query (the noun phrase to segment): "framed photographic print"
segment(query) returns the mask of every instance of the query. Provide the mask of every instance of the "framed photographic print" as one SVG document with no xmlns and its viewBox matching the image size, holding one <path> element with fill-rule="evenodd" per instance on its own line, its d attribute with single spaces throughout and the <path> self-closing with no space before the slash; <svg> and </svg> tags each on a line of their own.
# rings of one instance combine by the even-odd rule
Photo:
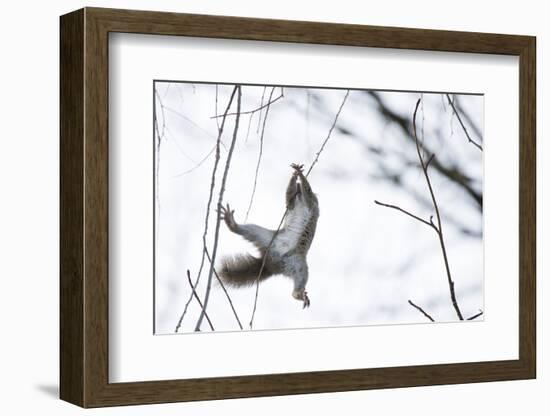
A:
<svg viewBox="0 0 550 416">
<path fill-rule="evenodd" d="M 535 37 L 90 8 L 61 16 L 61 398 L 84 407 L 137 404 L 535 378 L 536 372 L 535 295 L 535 113 Z"/>
</svg>

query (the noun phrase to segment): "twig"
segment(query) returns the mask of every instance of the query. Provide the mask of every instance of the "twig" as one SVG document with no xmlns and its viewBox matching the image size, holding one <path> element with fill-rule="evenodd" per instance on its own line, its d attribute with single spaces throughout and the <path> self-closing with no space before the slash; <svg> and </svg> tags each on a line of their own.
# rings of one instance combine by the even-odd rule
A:
<svg viewBox="0 0 550 416">
<path fill-rule="evenodd" d="M 414 303 L 410 300 L 408 300 L 408 303 L 419 311 L 427 318 L 432 322 L 435 322 L 435 320 L 426 312 L 419 306 Z"/>
<path fill-rule="evenodd" d="M 427 225 L 433 229 L 437 232 L 438 232 L 437 228 L 433 222 L 430 222 L 423 219 L 397 206 L 380 202 L 376 200 L 374 200 L 375 204 L 386 207 L 394 209 L 399 211 Z"/>
<path fill-rule="evenodd" d="M 257 307 L 257 303 L 259 291 L 259 283 L 266 264 L 269 251 L 283 224 L 285 218 L 288 212 L 288 207 L 287 207 L 266 249 L 262 259 L 262 263 L 257 278 L 256 276 L 255 284 L 256 288 L 253 309 L 249 323 L 250 330 L 252 328 Z M 316 154 L 316 158 L 312 163 L 305 176 L 308 177 L 315 164 L 318 162 L 319 157 L 326 145 L 336 124 L 342 109 L 349 95 L 349 91 L 348 89 L 331 126 L 327 136 L 320 149 Z"/>
<path fill-rule="evenodd" d="M 249 117 L 249 120 L 247 129 L 247 133 L 245 139 L 245 145 L 248 141 L 248 139 L 250 134 L 251 126 L 254 115 L 255 114 L 251 114 Z"/>
<path fill-rule="evenodd" d="M 254 319 L 257 307 L 257 303 L 259 291 L 259 283 L 267 260 L 267 256 L 270 249 L 273 243 L 281 228 L 285 218 L 288 212 L 288 207 L 287 207 L 280 221 L 276 230 L 273 235 L 267 247 L 262 259 L 262 263 L 257 277 L 255 281 L 255 295 L 252 313 L 249 323 L 249 328 L 252 329 Z"/>
<path fill-rule="evenodd" d="M 196 165 L 189 169 L 183 172 L 173 175 L 173 178 L 175 178 L 183 176 L 192 172 L 200 167 L 210 156 L 216 149 L 217 148 L 217 144 L 212 147 L 212 148 L 203 159 L 200 160 Z"/>
<path fill-rule="evenodd" d="M 161 206 L 160 201 L 160 181 L 159 177 L 160 173 L 160 153 L 161 143 L 165 135 L 166 127 L 166 120 L 164 106 L 160 96 L 155 86 L 155 90 L 154 92 L 157 98 L 160 107 L 163 120 L 162 125 L 162 131 L 159 131 L 158 119 L 157 115 L 156 104 L 153 109 L 154 115 L 154 123 L 157 139 L 156 147 L 155 170 L 155 198 L 158 212 L 156 213 L 156 217 L 160 219 Z M 159 223 L 156 228 L 156 239 L 160 238 L 159 237 L 160 231 Z"/>
<path fill-rule="evenodd" d="M 208 226 L 211 202 L 212 202 L 215 183 L 215 179 L 220 156 L 220 145 L 226 118 L 223 118 L 219 131 L 215 149 L 216 149 L 216 153 L 214 165 L 212 172 L 211 182 L 209 194 L 209 198 L 207 203 L 203 236 L 202 235 L 203 247 L 201 261 L 197 276 L 195 280 L 194 287 L 197 287 L 202 271 L 204 265 L 205 255 L 205 248 L 207 247 L 207 243 L 206 239 L 208 231 Z M 189 305 L 192 299 L 193 294 L 191 293 L 186 303 L 183 311 L 176 326 L 175 331 L 177 333 L 180 327 Z M 238 87 L 235 87 L 230 98 L 225 111 L 228 112 Z"/>
<path fill-rule="evenodd" d="M 466 319 L 469 320 L 474 320 L 479 317 L 483 315 L 485 313 L 481 310 L 478 311 L 480 312 Z"/>
<path fill-rule="evenodd" d="M 216 278 L 223 290 L 229 303 L 234 315 L 241 330 L 243 329 L 242 325 L 235 308 L 233 304 L 232 300 L 221 278 L 220 277 L 214 266 L 214 274 Z M 212 260 L 208 251 L 205 247 L 207 257 L 211 265 L 213 265 Z"/>
<path fill-rule="evenodd" d="M 457 315 L 460 320 L 464 320 L 463 316 L 457 302 L 454 286 L 452 278 L 445 244 L 443 234 L 442 224 L 439 209 L 431 182 L 428 173 L 427 167 L 423 160 L 416 130 L 416 116 L 420 101 L 418 99 L 413 116 L 413 130 L 417 152 L 431 197 L 437 220 L 437 232 L 439 239 L 445 265 L 451 298 L 452 303 Z"/>
<path fill-rule="evenodd" d="M 483 140 L 483 134 L 478 125 L 473 121 L 471 117 L 468 113 L 463 107 L 460 100 L 454 95 L 452 100 L 456 108 L 466 122 L 473 131 L 474 135 L 478 137 L 481 143 Z"/>
<path fill-rule="evenodd" d="M 275 87 L 273 87 L 270 94 L 268 101 L 266 105 L 266 112 L 264 118 L 261 135 L 260 136 L 260 142 L 258 158 L 256 166 L 253 187 L 248 207 L 245 217 L 245 222 L 247 222 L 248 218 L 253 202 L 256 190 L 259 170 L 260 165 L 263 152 L 264 136 L 266 124 L 270 108 L 271 100 L 273 94 L 275 90 Z"/>
<path fill-rule="evenodd" d="M 433 188 L 428 173 L 428 163 L 425 163 L 422 154 L 417 134 L 416 123 L 416 119 L 417 113 L 421 100 L 419 99 L 416 104 L 413 116 L 413 136 L 415 141 L 417 153 L 420 163 L 421 168 L 425 178 L 431 198 L 433 207 L 435 211 L 437 221 L 437 225 L 434 224 L 431 216 L 429 223 L 426 221 L 394 205 L 382 204 L 375 201 L 379 205 L 383 205 L 400 211 L 425 224 L 429 224 L 436 232 L 439 240 L 444 262 L 450 294 L 452 304 L 458 317 L 461 321 L 464 320 L 463 316 L 457 302 L 454 286 L 454 281 L 452 280 L 448 257 L 443 234 L 441 216 Z M 429 158 L 429 163 L 433 159 L 433 155 Z"/>
<path fill-rule="evenodd" d="M 218 114 L 218 97 L 219 93 L 218 88 L 219 90 L 219 87 L 217 83 L 215 86 L 215 113 Z M 219 131 L 220 128 L 219 119 L 217 118 L 216 117 L 216 121 L 217 125 Z"/>
<path fill-rule="evenodd" d="M 472 198 L 481 210 L 483 202 L 483 195 L 471 185 L 472 179 L 459 170 L 457 166 L 452 165 L 448 166 L 436 159 L 429 164 L 441 174 L 461 188 Z M 366 91 L 366 93 L 375 100 L 379 111 L 387 120 L 396 124 L 402 131 L 406 138 L 414 142 L 415 140 L 411 130 L 411 123 L 409 119 L 395 112 L 386 105 L 378 93 L 374 91 Z M 434 154 L 424 142 L 421 146 L 425 154 Z"/>
<path fill-rule="evenodd" d="M 197 301 L 200 306 L 201 310 L 203 309 L 203 305 L 200 299 L 197 294 L 192 282 L 189 269 L 187 271 L 187 278 L 192 291 L 194 297 Z M 206 313 L 205 316 L 210 327 L 213 332 L 214 328 L 210 319 L 208 315 Z"/>
<path fill-rule="evenodd" d="M 348 90 L 347 90 L 345 95 L 336 115 L 328 133 L 328 134 L 321 147 L 317 153 L 315 158 L 306 174 L 306 178 L 308 176 L 315 165 L 318 161 L 320 155 L 331 136 L 333 130 L 336 125 L 338 119 L 342 109 L 349 95 L 350 91 Z"/>
<path fill-rule="evenodd" d="M 271 100 L 271 98 L 276 87 L 272 87 L 272 93 L 271 93 L 267 103 L 262 105 L 259 107 L 252 110 L 240 112 L 241 117 L 243 115 L 252 114 L 262 110 L 268 107 L 285 96 L 282 93 L 277 97 L 275 99 Z M 216 119 L 220 117 L 223 117 L 223 115 L 216 115 L 209 118 L 214 119 Z M 229 113 L 226 115 L 230 116 L 237 115 L 237 113 Z"/>
<path fill-rule="evenodd" d="M 483 147 L 471 138 L 467 129 L 463 122 L 461 117 L 454 104 L 449 95 L 450 94 L 446 94 L 446 95 L 448 102 L 452 108 L 454 113 L 456 116 L 467 138 L 469 143 L 473 144 L 476 147 L 481 151 L 483 151 Z"/>
<path fill-rule="evenodd" d="M 434 158 L 435 157 L 435 153 L 431 155 L 426 163 L 426 167 L 427 169 Z"/>
<path fill-rule="evenodd" d="M 265 95 L 267 88 L 267 86 L 264 86 L 263 89 L 260 104 L 260 109 L 257 127 L 256 129 L 256 133 L 258 134 L 260 129 L 262 116 L 263 111 L 263 107 Z"/>
<path fill-rule="evenodd" d="M 171 84 L 173 83 L 169 82 L 168 81 L 167 86 L 163 95 L 163 98 L 167 98 L 166 97 L 169 91 L 171 86 L 173 85 Z"/>
<path fill-rule="evenodd" d="M 239 114 L 241 106 L 241 86 L 237 85 L 235 88 L 237 91 L 237 115 L 234 128 L 233 136 L 229 150 L 221 183 L 218 199 L 218 212 L 214 237 L 214 243 L 212 251 L 210 268 L 208 278 L 203 308 L 195 327 L 195 331 L 199 331 L 203 319 L 205 315 L 210 293 L 215 261 L 217 252 L 220 226 L 221 221 L 220 208 L 222 205 L 224 192 L 232 156 L 237 137 L 240 118 Z"/>
<path fill-rule="evenodd" d="M 164 106 L 164 109 L 181 118 L 189 123 L 196 129 L 200 131 L 207 136 L 212 139 L 216 139 L 209 131 L 204 128 L 200 126 L 188 117 L 183 114 L 182 113 L 167 106 Z M 226 150 L 227 150 L 226 145 L 222 142 L 221 141 L 221 146 Z"/>
<path fill-rule="evenodd" d="M 187 153 L 178 142 L 178 137 L 174 134 L 170 128 L 166 127 L 167 139 L 170 137 L 173 144 L 174 144 L 181 155 L 188 160 L 193 163 L 197 162 L 190 156 Z"/>
</svg>

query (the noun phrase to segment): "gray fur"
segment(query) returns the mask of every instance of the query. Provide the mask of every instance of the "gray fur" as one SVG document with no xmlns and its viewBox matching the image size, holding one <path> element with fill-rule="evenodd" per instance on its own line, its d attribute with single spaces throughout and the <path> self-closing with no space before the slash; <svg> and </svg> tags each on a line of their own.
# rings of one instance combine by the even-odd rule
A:
<svg viewBox="0 0 550 416">
<path fill-rule="evenodd" d="M 242 254 L 229 257 L 224 257 L 221 262 L 221 267 L 219 273 L 224 282 L 233 287 L 242 287 L 251 286 L 257 279 L 261 269 L 262 259 L 259 259 L 249 254 Z M 265 266 L 259 281 L 261 281 L 271 276 L 271 274 Z"/>
<path fill-rule="evenodd" d="M 308 279 L 308 269 L 306 257 L 313 240 L 319 215 L 319 208 L 318 201 L 300 167 L 294 164 L 295 171 L 289 182 L 286 192 L 287 213 L 284 224 L 272 242 L 274 231 L 252 224 L 239 224 L 235 222 L 232 211 L 229 206 L 222 208 L 223 218 L 230 230 L 238 234 L 255 245 L 261 253 L 261 258 L 257 258 L 249 254 L 223 258 L 221 263 L 220 276 L 224 282 L 236 287 L 248 286 L 254 283 L 258 277 L 267 248 L 269 248 L 260 280 L 264 280 L 275 274 L 282 274 L 293 279 L 294 285 L 292 296 L 304 302 L 304 307 L 309 306 L 309 299 L 305 290 Z"/>
</svg>

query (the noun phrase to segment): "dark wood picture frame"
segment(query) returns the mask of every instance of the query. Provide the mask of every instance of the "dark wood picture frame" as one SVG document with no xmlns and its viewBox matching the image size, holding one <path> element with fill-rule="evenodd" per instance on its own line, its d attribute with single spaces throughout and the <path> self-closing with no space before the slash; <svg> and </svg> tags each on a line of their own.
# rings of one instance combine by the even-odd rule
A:
<svg viewBox="0 0 550 416">
<path fill-rule="evenodd" d="M 92 8 L 86 8 L 62 16 L 60 20 L 60 83 L 61 187 L 60 251 L 60 395 L 63 400 L 85 407 L 92 407 L 260 396 L 344 391 L 536 378 L 536 274 L 536 152 L 535 145 L 536 117 L 536 41 L 534 37 L 522 36 L 351 25 Z M 519 208 L 519 359 L 515 360 L 295 373 L 126 383 L 108 383 L 108 50 L 109 32 L 117 32 L 320 44 L 511 55 L 519 56 L 520 77 L 519 82 L 520 157 Z"/>
</svg>

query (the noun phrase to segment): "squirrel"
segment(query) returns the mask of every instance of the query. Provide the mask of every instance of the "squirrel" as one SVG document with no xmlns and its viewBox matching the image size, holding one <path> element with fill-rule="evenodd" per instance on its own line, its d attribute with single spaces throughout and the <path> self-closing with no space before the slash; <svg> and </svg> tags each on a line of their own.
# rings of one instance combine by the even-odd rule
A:
<svg viewBox="0 0 550 416">
<path fill-rule="evenodd" d="M 219 275 L 223 282 L 234 287 L 241 287 L 253 285 L 258 278 L 262 281 L 276 274 L 281 274 L 293 279 L 294 285 L 292 293 L 292 297 L 303 302 L 303 308 L 310 307 L 310 300 L 306 291 L 306 286 L 308 279 L 308 268 L 306 257 L 314 237 L 320 212 L 318 200 L 303 172 L 303 165 L 292 164 L 293 172 L 286 190 L 286 203 L 287 211 L 283 226 L 278 232 L 253 224 L 238 224 L 234 218 L 234 212 L 228 204 L 220 209 L 221 217 L 230 231 L 241 236 L 253 244 L 260 252 L 259 258 L 247 253 L 235 256 L 222 258 Z"/>
</svg>

